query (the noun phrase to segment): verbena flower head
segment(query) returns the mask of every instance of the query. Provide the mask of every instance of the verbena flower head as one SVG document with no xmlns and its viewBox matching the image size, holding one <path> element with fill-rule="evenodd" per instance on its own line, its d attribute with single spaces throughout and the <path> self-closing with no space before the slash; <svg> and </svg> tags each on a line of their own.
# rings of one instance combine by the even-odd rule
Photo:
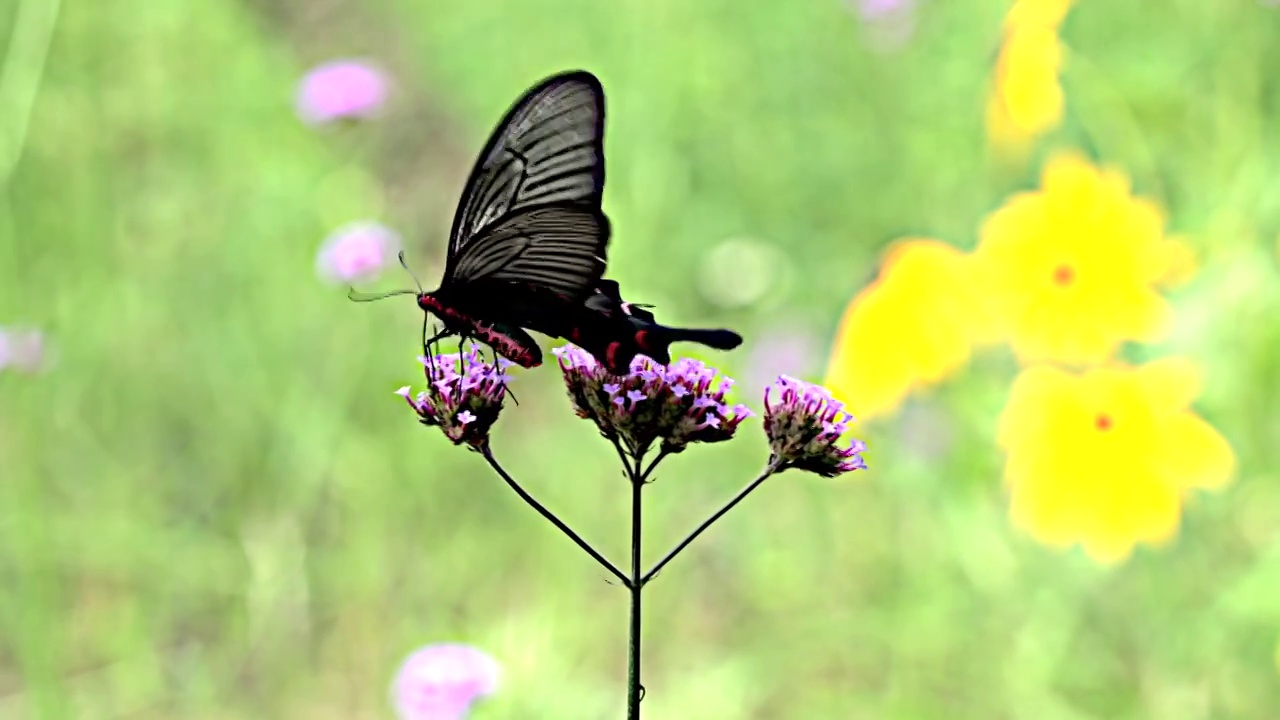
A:
<svg viewBox="0 0 1280 720">
<path fill-rule="evenodd" d="M 401 247 L 400 236 L 390 229 L 375 222 L 362 221 L 348 224 L 337 229 L 326 238 L 317 254 L 316 267 L 318 274 L 327 281 L 340 284 L 347 284 L 372 278 L 394 261 Z"/>
<path fill-rule="evenodd" d="M 460 644 L 437 644 L 424 647 L 408 657 L 399 670 L 392 685 L 392 702 L 400 720 L 462 720 L 476 699 L 496 692 L 500 676 L 500 668 L 495 660 L 478 649 Z"/>
<path fill-rule="evenodd" d="M 847 472 L 867 468 L 861 454 L 866 449 L 863 441 L 853 440 L 847 448 L 837 444 L 853 418 L 843 410 L 843 403 L 835 400 L 825 388 L 782 375 L 765 392 L 765 412 L 764 428 L 770 443 L 774 462 L 780 470 L 793 468 L 831 477 Z"/>
<path fill-rule="evenodd" d="M 639 456 L 660 440 L 666 452 L 681 452 L 691 442 L 721 442 L 732 438 L 738 425 L 753 413 L 743 405 L 728 406 L 724 396 L 734 383 L 715 369 L 693 359 L 679 359 L 665 367 L 645 357 L 634 358 L 626 375 L 612 375 L 589 353 L 571 344 L 552 350 L 559 360 L 570 398 L 579 417 L 592 420 L 606 437 L 620 440 L 632 456 Z"/>
<path fill-rule="evenodd" d="M 509 379 L 504 370 L 512 364 L 500 358 L 495 365 L 482 361 L 475 349 L 467 352 L 438 355 L 431 358 L 420 356 L 419 361 L 424 365 L 427 382 L 427 390 L 413 394 L 409 385 L 396 390 L 417 414 L 421 423 L 428 426 L 438 426 L 455 445 L 465 443 L 478 449 L 487 443 L 489 431 L 501 412 Z"/>
<path fill-rule="evenodd" d="M 382 72 L 368 63 L 357 60 L 340 60 L 319 65 L 309 72 L 300 83 L 297 96 L 297 111 L 303 120 L 311 124 L 324 124 L 340 120 L 363 119 L 375 116 L 382 108 L 388 95 L 389 83 Z"/>
</svg>

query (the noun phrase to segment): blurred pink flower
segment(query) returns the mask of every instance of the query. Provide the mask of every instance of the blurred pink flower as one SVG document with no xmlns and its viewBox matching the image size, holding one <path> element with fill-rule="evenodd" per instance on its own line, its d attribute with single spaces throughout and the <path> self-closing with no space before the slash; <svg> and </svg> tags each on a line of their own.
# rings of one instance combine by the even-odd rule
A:
<svg viewBox="0 0 1280 720">
<path fill-rule="evenodd" d="M 312 124 L 323 124 L 340 120 L 369 118 L 375 116 L 385 103 L 389 89 L 388 80 L 382 72 L 367 62 L 356 60 L 340 60 L 317 66 L 304 77 L 299 86 L 297 97 L 297 110 L 303 120 Z"/>
<path fill-rule="evenodd" d="M 463 720 L 473 701 L 496 691 L 501 671 L 496 661 L 486 654 L 469 646 L 458 644 L 436 644 L 427 646 L 410 655 L 401 667 L 392 685 L 392 701 L 400 720 Z"/>
<path fill-rule="evenodd" d="M 340 284 L 369 279 L 376 275 L 396 258 L 401 246 L 400 237 L 393 231 L 375 222 L 365 221 L 342 226 L 329 235 L 324 242 L 317 256 L 317 271 L 324 280 Z"/>
<path fill-rule="evenodd" d="M 742 373 L 742 378 L 747 387 L 756 388 L 765 386 L 781 375 L 805 377 L 812 371 L 817 369 L 824 360 L 817 336 L 802 323 L 795 321 L 783 321 L 774 323 L 767 329 L 757 335 L 757 340 L 749 347 Z"/>
<path fill-rule="evenodd" d="M 899 447 L 905 450 L 904 454 L 914 459 L 929 462 L 936 462 L 946 457 L 953 447 L 955 440 L 954 422 L 950 415 L 933 403 L 909 401 L 904 406 L 897 424 Z"/>
<path fill-rule="evenodd" d="M 49 358 L 46 342 L 43 334 L 39 330 L 14 328 L 8 329 L 0 328 L 0 372 L 9 369 L 19 372 L 33 374 L 46 368 Z"/>
<path fill-rule="evenodd" d="M 868 36 L 868 44 L 871 49 L 880 52 L 888 52 L 898 49 L 909 41 L 914 33 L 916 21 L 915 14 L 915 4 L 913 0 L 851 0 L 863 24 Z"/>
</svg>

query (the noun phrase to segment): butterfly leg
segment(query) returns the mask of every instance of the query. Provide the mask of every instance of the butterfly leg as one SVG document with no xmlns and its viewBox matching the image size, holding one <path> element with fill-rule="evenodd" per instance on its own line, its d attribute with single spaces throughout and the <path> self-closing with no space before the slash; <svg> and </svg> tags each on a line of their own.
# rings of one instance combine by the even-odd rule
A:
<svg viewBox="0 0 1280 720">
<path fill-rule="evenodd" d="M 432 349 L 434 345 L 438 344 L 438 341 L 453 334 L 451 331 L 446 328 L 437 332 L 430 337 L 426 337 L 427 329 L 427 323 L 424 318 L 423 335 L 423 345 L 424 355 L 427 359 L 428 363 L 428 369 L 434 376 L 435 366 L 435 354 Z"/>
</svg>

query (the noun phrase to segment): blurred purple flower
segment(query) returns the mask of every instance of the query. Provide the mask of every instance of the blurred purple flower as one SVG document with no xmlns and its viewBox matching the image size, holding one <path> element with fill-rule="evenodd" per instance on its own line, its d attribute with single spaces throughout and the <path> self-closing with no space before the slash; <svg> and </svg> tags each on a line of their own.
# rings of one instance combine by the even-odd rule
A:
<svg viewBox="0 0 1280 720">
<path fill-rule="evenodd" d="M 605 437 L 620 440 L 633 457 L 640 457 L 660 438 L 665 452 L 679 452 L 692 442 L 719 442 L 732 438 L 738 425 L 753 413 L 743 405 L 728 406 L 723 400 L 734 382 L 700 361 L 679 358 L 665 367 L 640 355 L 631 362 L 628 374 L 621 376 L 612 375 L 589 353 L 571 344 L 555 349 L 571 400 L 579 417 L 592 420 Z"/>
<path fill-rule="evenodd" d="M 888 52 L 898 49 L 909 41 L 914 34 L 916 21 L 915 0 L 850 0 L 861 20 L 868 35 L 868 44 L 873 51 Z"/>
<path fill-rule="evenodd" d="M 837 443 L 853 419 L 843 408 L 843 403 L 834 399 L 826 388 L 783 375 L 765 391 L 765 412 L 764 428 L 770 443 L 774 462 L 780 470 L 794 468 L 830 477 L 867 467 L 861 455 L 865 448 L 863 441 L 853 440 L 848 448 L 837 447 Z M 774 392 L 778 395 L 777 399 L 770 397 Z"/>
<path fill-rule="evenodd" d="M 408 385 L 395 392 L 405 399 L 425 426 L 438 426 L 455 445 L 465 443 L 473 447 L 481 447 L 487 443 L 489 430 L 496 421 L 501 411 L 509 378 L 504 371 L 513 364 L 501 358 L 493 365 L 482 361 L 475 349 L 467 352 L 438 355 L 431 358 L 424 356 L 417 358 L 423 364 L 428 388 L 414 395 Z"/>
<path fill-rule="evenodd" d="M 317 256 L 317 271 L 322 278 L 333 283 L 342 284 L 371 279 L 394 260 L 401 247 L 401 241 L 398 234 L 386 227 L 371 221 L 349 223 L 337 229 L 325 239 Z"/>
<path fill-rule="evenodd" d="M 463 720 L 475 699 L 496 692 L 500 676 L 500 668 L 496 661 L 480 650 L 462 644 L 438 644 L 427 646 L 410 655 L 400 668 L 392 685 L 392 701 L 400 720 Z"/>
<path fill-rule="evenodd" d="M 298 113 L 305 122 L 312 124 L 323 124 L 341 120 L 364 119 L 375 116 L 385 103 L 389 90 L 389 84 L 385 75 L 374 66 L 364 61 L 352 59 L 334 61 L 317 66 L 304 77 L 299 86 L 296 100 Z"/>
<path fill-rule="evenodd" d="M 44 335 L 39 330 L 18 328 L 0 328 L 0 373 L 7 369 L 28 374 L 33 374 L 45 369 L 50 359 Z"/>
<path fill-rule="evenodd" d="M 799 321 L 781 321 L 772 324 L 771 328 L 759 333 L 758 338 L 749 348 L 744 366 L 743 381 L 748 387 L 764 387 L 780 375 L 800 377 L 805 375 L 814 368 L 815 362 L 820 355 L 819 341 L 816 335 Z"/>
<path fill-rule="evenodd" d="M 928 462 L 936 462 L 948 454 L 954 444 L 953 422 L 948 414 L 932 403 L 908 401 L 903 408 L 896 423 L 900 447 L 913 459 Z"/>
</svg>

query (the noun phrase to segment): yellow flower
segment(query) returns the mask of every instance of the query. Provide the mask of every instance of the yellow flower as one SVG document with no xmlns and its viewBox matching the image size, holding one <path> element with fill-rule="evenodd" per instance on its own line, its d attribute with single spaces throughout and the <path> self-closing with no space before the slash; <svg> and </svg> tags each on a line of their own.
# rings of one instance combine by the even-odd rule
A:
<svg viewBox="0 0 1280 720">
<path fill-rule="evenodd" d="M 1069 363 L 1095 363 L 1108 359 L 1122 342 L 1132 340 L 1149 342 L 1161 338 L 1168 329 L 1172 311 L 1155 287 L 1185 270 L 1189 254 L 1179 251 L 1180 243 L 1164 238 L 1162 212 L 1151 202 L 1131 196 L 1127 179 L 1119 172 L 1098 170 L 1076 154 L 1060 154 L 1048 162 L 1039 191 L 1015 195 L 985 221 L 974 257 L 983 284 L 989 292 L 997 320 L 1017 355 L 1025 361 L 1053 360 Z"/>
<path fill-rule="evenodd" d="M 1011 520 L 1039 541 L 1059 548 L 1080 542 L 1087 554 L 1102 563 L 1118 562 L 1128 556 L 1137 542 L 1160 544 L 1176 535 L 1183 499 L 1192 488 L 1218 488 L 1230 480 L 1236 462 L 1230 446 L 1216 430 L 1188 409 L 1199 388 L 1196 368 L 1185 359 L 1164 359 L 1136 368 L 1121 366 L 1096 369 L 1079 376 L 1046 365 L 1026 369 L 1015 382 L 1000 421 L 998 443 L 1007 453 L 1005 477 L 1010 493 Z"/>
<path fill-rule="evenodd" d="M 1065 104 L 1059 77 L 1063 61 L 1063 48 L 1058 36 L 1058 27 L 1070 6 L 1070 0 L 1018 0 L 1005 18 L 1003 42 L 996 61 L 992 88 L 987 105 L 987 123 L 989 136 L 998 145 L 1019 149 L 1034 137 L 1056 126 L 1062 119 Z"/>
<path fill-rule="evenodd" d="M 910 391 L 938 382 L 968 362 L 973 344 L 994 336 L 973 278 L 970 259 L 959 251 L 935 240 L 912 239 L 898 242 L 886 253 L 879 279 L 856 296 L 842 318 L 824 384 L 839 396 L 852 399 L 850 410 L 856 417 L 867 418 L 894 410 Z"/>
</svg>

